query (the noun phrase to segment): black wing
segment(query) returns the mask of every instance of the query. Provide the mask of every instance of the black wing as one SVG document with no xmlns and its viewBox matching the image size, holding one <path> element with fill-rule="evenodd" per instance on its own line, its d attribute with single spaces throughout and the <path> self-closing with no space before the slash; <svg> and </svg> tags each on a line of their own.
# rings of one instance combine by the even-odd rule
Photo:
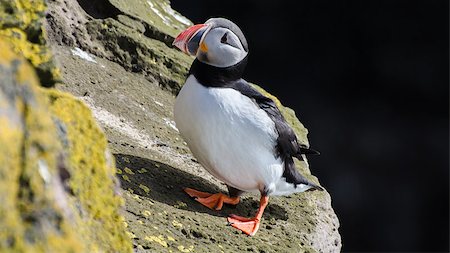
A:
<svg viewBox="0 0 450 253">
<path fill-rule="evenodd" d="M 323 189 L 320 187 L 310 182 L 297 171 L 295 167 L 293 157 L 303 160 L 302 154 L 318 154 L 320 153 L 312 149 L 309 149 L 305 146 L 299 144 L 295 133 L 286 121 L 273 100 L 260 93 L 244 80 L 242 79 L 231 83 L 224 87 L 236 89 L 238 91 L 242 94 L 254 100 L 259 107 L 265 111 L 275 124 L 275 127 L 278 133 L 276 149 L 276 156 L 281 158 L 285 163 L 285 169 L 283 175 L 288 183 L 299 184 L 305 184 L 310 185 L 318 189 Z"/>
</svg>

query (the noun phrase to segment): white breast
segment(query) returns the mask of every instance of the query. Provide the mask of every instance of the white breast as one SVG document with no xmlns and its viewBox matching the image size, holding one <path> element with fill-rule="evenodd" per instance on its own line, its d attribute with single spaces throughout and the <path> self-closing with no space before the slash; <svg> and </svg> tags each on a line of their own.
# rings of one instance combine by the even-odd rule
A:
<svg viewBox="0 0 450 253">
<path fill-rule="evenodd" d="M 230 88 L 206 88 L 199 83 L 192 74 L 187 80 L 176 100 L 174 114 L 177 127 L 194 155 L 203 166 L 213 175 L 233 187 L 246 191 L 264 190 L 264 187 L 273 187 L 280 178 L 283 172 L 283 164 L 281 160 L 274 157 L 277 134 L 274 123 L 263 110 L 258 107 L 251 99 Z"/>
</svg>

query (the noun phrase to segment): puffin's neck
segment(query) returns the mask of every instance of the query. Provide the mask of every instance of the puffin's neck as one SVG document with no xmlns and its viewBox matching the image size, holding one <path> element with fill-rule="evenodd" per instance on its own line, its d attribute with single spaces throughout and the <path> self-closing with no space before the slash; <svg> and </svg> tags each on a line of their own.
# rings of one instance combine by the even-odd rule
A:
<svg viewBox="0 0 450 253">
<path fill-rule="evenodd" d="M 202 62 L 197 59 L 195 59 L 190 68 L 189 74 L 193 74 L 200 84 L 206 87 L 223 87 L 232 82 L 241 79 L 245 69 L 247 63 L 248 55 L 243 60 L 236 64 L 229 67 L 222 68 L 209 65 Z"/>
</svg>

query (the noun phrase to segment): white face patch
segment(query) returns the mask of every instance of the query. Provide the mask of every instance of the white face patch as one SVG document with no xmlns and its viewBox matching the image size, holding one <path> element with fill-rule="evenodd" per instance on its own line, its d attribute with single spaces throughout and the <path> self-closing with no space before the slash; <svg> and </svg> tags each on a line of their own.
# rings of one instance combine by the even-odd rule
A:
<svg viewBox="0 0 450 253">
<path fill-rule="evenodd" d="M 226 28 L 218 27 L 219 28 L 214 28 L 207 32 L 205 36 L 202 41 L 207 47 L 207 52 L 201 51 L 203 50 L 198 50 L 197 57 L 200 61 L 213 66 L 220 67 L 228 67 L 236 64 L 244 59 L 248 53 L 244 49 L 239 39 L 233 32 Z"/>
</svg>

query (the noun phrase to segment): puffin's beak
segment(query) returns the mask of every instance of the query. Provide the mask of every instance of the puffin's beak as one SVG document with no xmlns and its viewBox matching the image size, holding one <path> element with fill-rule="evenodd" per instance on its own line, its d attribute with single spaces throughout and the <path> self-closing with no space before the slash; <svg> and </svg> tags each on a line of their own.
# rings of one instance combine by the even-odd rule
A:
<svg viewBox="0 0 450 253">
<path fill-rule="evenodd" d="M 188 28 L 184 31 L 179 34 L 172 44 L 178 48 L 182 51 L 188 54 L 193 55 L 195 56 L 200 46 L 200 43 L 203 37 L 203 36 L 208 29 L 208 25 L 206 24 L 198 24 Z"/>
</svg>

